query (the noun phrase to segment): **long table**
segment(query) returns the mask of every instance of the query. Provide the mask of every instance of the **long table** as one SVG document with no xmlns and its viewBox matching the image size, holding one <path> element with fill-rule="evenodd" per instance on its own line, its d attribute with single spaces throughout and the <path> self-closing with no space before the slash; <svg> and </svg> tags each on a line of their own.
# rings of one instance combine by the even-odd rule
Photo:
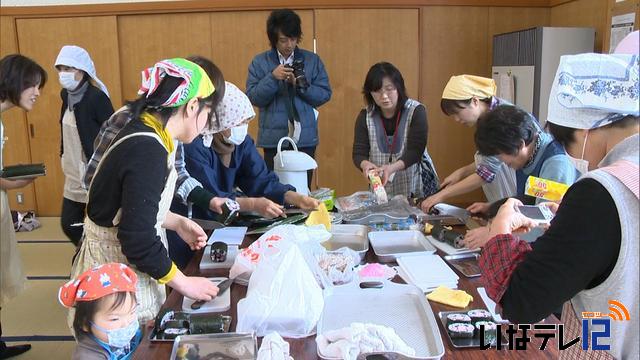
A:
<svg viewBox="0 0 640 360">
<path fill-rule="evenodd" d="M 530 339 L 526 350 L 510 350 L 506 347 L 499 351 L 494 348 L 486 350 L 476 348 L 458 349 L 453 347 L 448 338 L 445 330 L 438 320 L 439 329 L 445 349 L 444 359 L 557 359 L 559 355 L 558 344 L 556 336 L 549 340 L 544 351 L 539 350 L 543 341 L 543 337 L 535 337 L 532 335 L 540 331 L 528 331 Z M 156 360 L 169 359 L 173 346 L 172 342 L 153 343 L 149 341 L 148 336 L 153 322 L 149 322 L 145 327 L 145 334 L 144 339 L 135 353 L 134 359 L 152 359 Z M 314 336 L 301 339 L 285 339 L 290 345 L 290 354 L 295 360 L 310 359 L 319 359 Z M 474 299 L 465 310 L 486 307 L 476 289 L 483 286 L 479 277 L 473 278 L 467 278 L 458 272 L 459 278 L 458 288 L 464 290 L 471 295 Z M 198 267 L 204 251 L 200 250 L 185 269 L 185 274 L 209 277 L 227 277 L 229 273 L 228 269 L 205 270 L 201 271 Z M 235 330 L 237 317 L 236 308 L 238 301 L 246 296 L 247 287 L 236 284 L 232 284 L 231 289 L 231 309 L 223 313 L 232 317 L 230 332 Z M 183 296 L 176 291 L 171 291 L 162 307 L 181 311 Z M 439 311 L 464 311 L 464 310 L 429 301 L 430 305 L 436 317 Z M 540 323 L 544 324 L 553 325 L 560 323 L 553 314 Z M 366 262 L 377 262 L 377 259 L 371 248 L 366 256 Z M 247 247 L 257 237 L 246 237 L 241 247 Z M 398 275 L 392 281 L 402 283 L 405 282 Z M 522 336 L 520 330 L 514 337 Z M 506 330 L 503 326 L 503 335 Z M 437 253 L 442 256 L 445 254 Z"/>
</svg>

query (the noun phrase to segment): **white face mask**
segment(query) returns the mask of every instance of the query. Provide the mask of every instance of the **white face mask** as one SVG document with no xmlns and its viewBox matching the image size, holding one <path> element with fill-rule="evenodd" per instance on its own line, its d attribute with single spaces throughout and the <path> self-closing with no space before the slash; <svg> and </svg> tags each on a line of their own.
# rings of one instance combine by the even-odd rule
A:
<svg viewBox="0 0 640 360">
<path fill-rule="evenodd" d="M 579 159 L 569 156 L 570 161 L 572 162 L 574 166 L 580 174 L 584 174 L 588 172 L 589 170 L 589 163 L 588 161 L 584 159 L 584 154 L 585 152 L 588 135 L 588 130 L 587 132 L 584 140 L 581 158 Z"/>
<path fill-rule="evenodd" d="M 229 137 L 224 137 L 225 141 L 231 144 L 238 145 L 242 144 L 247 134 L 248 130 L 248 124 L 244 124 L 246 125 L 242 125 L 232 128 L 231 129 L 231 133 Z"/>
<path fill-rule="evenodd" d="M 58 73 L 59 77 L 59 81 L 61 85 L 64 89 L 71 90 L 72 90 L 76 89 L 80 82 L 79 80 L 75 80 L 75 73 L 73 72 L 67 72 L 63 71 Z"/>
</svg>

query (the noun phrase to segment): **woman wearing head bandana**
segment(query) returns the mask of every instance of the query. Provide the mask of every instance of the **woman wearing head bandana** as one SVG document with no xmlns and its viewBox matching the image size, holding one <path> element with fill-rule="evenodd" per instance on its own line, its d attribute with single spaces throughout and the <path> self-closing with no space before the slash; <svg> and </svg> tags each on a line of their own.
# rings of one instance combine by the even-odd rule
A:
<svg viewBox="0 0 640 360">
<path fill-rule="evenodd" d="M 193 178 L 201 183 L 204 188 L 194 189 L 187 197 L 197 206 L 193 208 L 193 217 L 201 219 L 214 219 L 215 215 L 211 210 L 209 204 L 214 197 L 236 199 L 242 211 L 254 211 L 267 218 L 282 216 L 284 213 L 282 205 L 286 203 L 304 209 L 314 209 L 319 205 L 319 201 L 296 192 L 294 186 L 281 184 L 276 174 L 268 169 L 264 160 L 260 155 L 253 140 L 247 133 L 248 126 L 246 123 L 255 117 L 255 113 L 248 97 L 232 83 L 227 82 L 224 96 L 220 105 L 214 114 L 215 122 L 219 122 L 219 128 L 226 128 L 232 124 L 243 123 L 222 132 L 205 131 L 191 143 L 184 145 L 186 168 Z M 185 266 L 193 253 L 178 239 L 169 234 L 170 256 L 179 266 Z M 175 199 L 171 210 L 186 215 L 187 207 Z M 235 191 L 238 187 L 247 197 L 236 197 Z"/>
<path fill-rule="evenodd" d="M 421 207 L 426 213 L 435 205 L 452 197 L 470 192 L 482 186 L 488 202 L 492 203 L 499 200 L 516 194 L 516 181 L 515 172 L 495 156 L 482 156 L 476 153 L 474 162 L 455 171 L 444 179 L 441 184 L 441 190 L 423 201 Z M 513 105 L 505 100 L 496 97 L 496 85 L 493 79 L 470 75 L 451 76 L 442 94 L 441 107 L 442 112 L 451 117 L 457 122 L 469 127 L 475 126 L 479 118 L 501 105 Z M 526 113 L 537 129 L 541 130 L 537 121 L 533 115 Z"/>
<path fill-rule="evenodd" d="M 561 352 L 561 357 L 586 359 L 635 358 L 639 352 L 639 277 L 639 170 L 640 125 L 638 69 L 640 64 L 637 55 L 582 54 L 562 56 L 551 91 L 548 120 L 550 131 L 576 161 L 589 171 L 569 189 L 559 207 L 552 203 L 549 208 L 556 213 L 550 227 L 537 241 L 534 249 L 511 233 L 521 229 L 527 230 L 537 225 L 517 211 L 519 200 L 511 199 L 501 206 L 490 227 L 490 239 L 483 250 L 479 263 L 488 295 L 501 306 L 504 317 L 515 323 L 531 323 L 542 319 L 563 304 L 564 339 L 574 339 L 583 335 L 581 323 L 584 312 L 601 313 L 609 323 L 611 336 L 597 340 L 607 351 L 584 350 L 591 339 L 581 339 L 582 343 Z M 626 307 L 631 314 L 623 314 L 621 321 L 608 321 L 612 303 L 619 308 Z"/>
<path fill-rule="evenodd" d="M 119 131 L 102 156 L 88 190 L 87 216 L 85 220 L 83 241 L 74 262 L 71 275 L 75 277 L 91 267 L 110 262 L 130 263 L 139 277 L 136 296 L 139 304 L 138 317 L 142 323 L 154 317 L 165 299 L 164 283 L 192 299 L 209 300 L 216 296 L 218 289 L 207 279 L 200 277 L 186 277 L 168 257 L 164 228 L 174 230 L 195 249 L 203 248 L 207 238 L 203 230 L 192 221 L 169 211 L 177 176 L 174 166 L 175 140 L 189 143 L 200 133 L 210 120 L 214 87 L 204 70 L 199 65 L 184 59 L 177 58 L 160 61 L 142 73 L 143 80 L 138 99 L 128 103 L 113 116 L 130 118 L 129 122 Z M 74 317 L 70 310 L 70 320 Z"/>
<path fill-rule="evenodd" d="M 60 94 L 62 99 L 61 118 L 61 158 L 62 168 L 65 178 L 61 222 L 62 229 L 74 245 L 78 246 L 82 235 L 82 227 L 71 225 L 83 222 L 85 214 L 87 193 L 82 183 L 87 162 L 93 153 L 93 143 L 102 125 L 113 113 L 113 109 L 106 86 L 102 82 L 97 76 L 93 61 L 86 50 L 80 47 L 67 45 L 62 47 L 55 63 L 62 89 Z M 92 84 L 91 80 L 96 83 L 97 87 Z"/>
</svg>

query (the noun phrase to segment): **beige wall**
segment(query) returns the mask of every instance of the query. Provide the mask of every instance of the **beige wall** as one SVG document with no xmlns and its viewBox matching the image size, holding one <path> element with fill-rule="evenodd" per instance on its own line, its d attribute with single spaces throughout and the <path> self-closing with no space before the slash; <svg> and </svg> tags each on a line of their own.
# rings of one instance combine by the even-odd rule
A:
<svg viewBox="0 0 640 360">
<path fill-rule="evenodd" d="M 317 39 L 317 49 L 327 68 L 333 90 L 332 100 L 320 108 L 319 182 L 321 186 L 334 187 L 341 196 L 366 188 L 366 183 L 352 163 L 351 150 L 355 117 L 363 104 L 361 89 L 366 71 L 375 62 L 386 60 L 395 63 L 404 75 L 410 95 L 427 105 L 429 128 L 428 148 L 441 178 L 457 168 L 471 162 L 474 149 L 472 130 L 456 124 L 441 113 L 439 103 L 442 88 L 451 75 L 463 73 L 490 76 L 492 35 L 530 27 L 551 25 L 551 9 L 546 7 L 426 6 L 390 8 L 328 9 L 300 10 L 305 36 L 303 46 L 313 49 L 313 39 Z M 87 48 L 93 57 L 99 74 L 109 87 L 115 107 L 134 96 L 141 68 L 163 57 L 197 54 L 211 57 L 222 69 L 226 77 L 244 90 L 247 68 L 252 57 L 269 46 L 264 30 L 268 10 L 240 10 L 152 14 L 115 14 L 107 16 L 47 18 L 34 15 L 2 18 L 2 55 L 19 50 L 24 54 L 37 60 L 49 73 L 50 79 L 34 111 L 25 116 L 17 110 L 4 119 L 15 141 L 7 151 L 12 161 L 46 161 L 48 177 L 36 180 L 35 194 L 26 206 L 37 209 L 42 216 L 59 214 L 63 181 L 59 166 L 59 87 L 52 63 L 59 48 L 65 44 L 76 43 Z M 480 191 L 454 199 L 460 204 L 483 199 Z M 256 135 L 257 121 L 253 121 L 250 133 Z M 34 129 L 34 137 L 28 136 L 31 124 Z"/>
</svg>

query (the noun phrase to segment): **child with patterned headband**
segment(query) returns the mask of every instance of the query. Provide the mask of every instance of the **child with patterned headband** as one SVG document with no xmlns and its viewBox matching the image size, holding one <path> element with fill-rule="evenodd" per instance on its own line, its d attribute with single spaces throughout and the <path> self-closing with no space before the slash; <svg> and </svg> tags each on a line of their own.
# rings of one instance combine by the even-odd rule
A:
<svg viewBox="0 0 640 360">
<path fill-rule="evenodd" d="M 141 341 L 142 334 L 136 313 L 137 304 L 136 293 L 137 276 L 133 270 L 124 264 L 116 263 L 110 263 L 85 271 L 76 279 L 72 279 L 60 288 L 58 297 L 60 302 L 67 308 L 76 307 L 73 326 L 78 345 L 73 355 L 73 359 L 103 359 L 116 360 L 129 359 Z"/>
</svg>

